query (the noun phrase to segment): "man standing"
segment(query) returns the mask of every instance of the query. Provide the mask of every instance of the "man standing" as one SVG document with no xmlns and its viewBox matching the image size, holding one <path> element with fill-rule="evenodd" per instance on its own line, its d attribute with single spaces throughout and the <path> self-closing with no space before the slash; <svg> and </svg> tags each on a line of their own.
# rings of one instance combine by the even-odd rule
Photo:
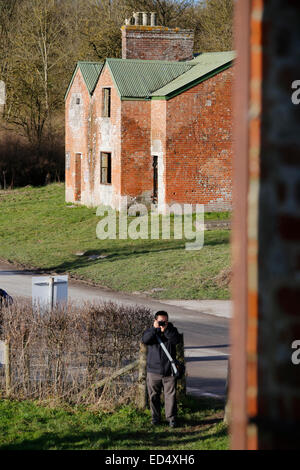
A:
<svg viewBox="0 0 300 470">
<path fill-rule="evenodd" d="M 161 405 L 160 398 L 162 387 L 164 391 L 165 407 L 165 414 L 170 426 L 175 428 L 177 411 L 176 400 L 176 377 L 173 375 L 171 363 L 160 344 L 159 339 L 161 340 L 174 360 L 176 359 L 176 345 L 180 340 L 180 336 L 177 330 L 172 323 L 168 322 L 168 314 L 164 311 L 159 311 L 155 314 L 155 318 L 153 326 L 145 331 L 142 338 L 143 343 L 148 346 L 147 363 L 147 385 L 152 417 L 152 424 L 156 425 L 160 424 L 161 414 Z"/>
<path fill-rule="evenodd" d="M 13 300 L 11 296 L 7 294 L 8 293 L 4 290 L 0 288 L 0 309 L 3 306 L 7 306 L 13 303 Z"/>
</svg>

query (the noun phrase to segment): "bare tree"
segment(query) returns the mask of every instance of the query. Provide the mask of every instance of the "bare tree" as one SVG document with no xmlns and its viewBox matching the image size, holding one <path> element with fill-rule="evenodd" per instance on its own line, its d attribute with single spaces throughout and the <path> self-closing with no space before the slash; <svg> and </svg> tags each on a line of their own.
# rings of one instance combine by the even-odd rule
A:
<svg viewBox="0 0 300 470">
<path fill-rule="evenodd" d="M 67 20 L 67 11 L 64 3 L 57 0 L 24 0 L 16 23 L 16 27 L 11 44 L 9 71 L 7 75 L 7 87 L 8 105 L 6 109 L 6 122 L 15 126 L 33 143 L 39 147 L 42 141 L 46 124 L 51 129 L 51 120 L 53 112 L 60 108 L 63 92 L 61 84 L 64 73 L 64 64 L 68 59 L 68 43 L 71 39 L 68 35 Z"/>
<path fill-rule="evenodd" d="M 195 18 L 197 19 L 196 34 L 196 48 L 198 52 L 221 51 L 232 50 L 233 46 L 233 24 L 234 4 L 234 0 L 207 0 L 206 5 L 198 5 L 195 11 Z"/>
<path fill-rule="evenodd" d="M 80 39 L 79 58 L 94 60 L 103 60 L 108 57 L 121 57 L 121 38 L 120 29 L 128 13 L 128 9 L 124 1 L 110 0 L 87 0 L 82 3 L 81 8 L 82 21 L 79 35 Z"/>
<path fill-rule="evenodd" d="M 5 80 L 8 67 L 9 60 L 10 48 L 14 30 L 14 25 L 16 20 L 17 10 L 21 0 L 0 0 L 0 79 Z"/>
</svg>

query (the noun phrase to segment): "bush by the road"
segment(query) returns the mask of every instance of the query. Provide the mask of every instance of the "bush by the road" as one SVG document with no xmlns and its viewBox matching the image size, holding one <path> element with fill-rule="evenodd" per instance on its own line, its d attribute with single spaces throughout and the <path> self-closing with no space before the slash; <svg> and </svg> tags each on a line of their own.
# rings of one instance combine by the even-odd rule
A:
<svg viewBox="0 0 300 470">
<path fill-rule="evenodd" d="M 9 395 L 16 399 L 50 399 L 61 400 L 72 403 L 101 403 L 104 407 L 132 401 L 136 395 L 137 379 L 137 371 L 133 370 L 100 388 L 93 388 L 94 384 L 110 376 L 118 370 L 130 364 L 138 359 L 141 334 L 152 322 L 152 314 L 148 308 L 137 306 L 122 306 L 112 302 L 100 303 L 85 303 L 78 307 L 70 304 L 64 308 L 55 308 L 51 311 L 45 311 L 33 308 L 30 301 L 16 301 L 2 310 L 1 340 L 8 342 L 10 349 L 10 371 L 11 379 Z M 0 391 L 7 396 L 4 368 L 0 368 Z"/>
</svg>

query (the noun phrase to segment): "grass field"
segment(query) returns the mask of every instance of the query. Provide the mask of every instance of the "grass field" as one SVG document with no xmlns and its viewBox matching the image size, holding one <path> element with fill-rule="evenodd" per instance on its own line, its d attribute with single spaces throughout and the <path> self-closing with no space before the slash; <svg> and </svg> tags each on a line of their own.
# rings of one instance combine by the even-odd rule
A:
<svg viewBox="0 0 300 470">
<path fill-rule="evenodd" d="M 21 264 L 27 267 L 39 268 L 58 273 L 68 272 L 75 277 L 89 281 L 99 285 L 126 292 L 137 292 L 157 298 L 166 299 L 229 299 L 228 272 L 230 265 L 229 230 L 206 231 L 204 247 L 198 251 L 185 251 L 185 240 L 140 240 L 99 240 L 96 235 L 96 228 L 100 218 L 96 216 L 96 209 L 83 206 L 72 207 L 64 202 L 64 184 L 52 184 L 48 186 L 37 188 L 28 187 L 11 191 L 0 191 L 0 258 Z M 227 218 L 229 214 L 211 214 L 206 214 L 206 219 Z M 98 259 L 88 259 L 92 255 L 103 255 Z M 75 252 L 85 252 L 85 256 L 78 256 Z"/>
<path fill-rule="evenodd" d="M 20 402 L 5 400 L 0 400 L 0 450 L 63 450 L 67 449 L 78 450 L 86 449 L 117 450 L 164 450 L 199 450 L 210 449 L 223 450 L 228 448 L 228 440 L 227 429 L 222 420 L 223 412 L 221 406 L 212 402 L 187 399 L 186 404 L 179 408 L 179 426 L 171 430 L 166 424 L 153 428 L 150 423 L 150 411 L 138 411 L 134 408 L 129 406 L 120 409 L 113 413 L 93 412 L 82 409 L 69 409 L 45 407 L 33 402 L 28 401 Z"/>
</svg>

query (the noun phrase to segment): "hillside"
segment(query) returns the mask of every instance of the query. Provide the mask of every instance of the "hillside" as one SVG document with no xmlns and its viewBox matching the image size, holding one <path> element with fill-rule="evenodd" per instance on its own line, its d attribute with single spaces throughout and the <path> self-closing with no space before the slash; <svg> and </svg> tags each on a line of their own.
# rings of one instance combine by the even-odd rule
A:
<svg viewBox="0 0 300 470">
<path fill-rule="evenodd" d="M 198 251 L 185 251 L 185 240 L 118 240 L 99 240 L 96 235 L 96 228 L 100 219 L 96 214 L 96 209 L 66 204 L 64 200 L 64 184 L 52 184 L 47 186 L 37 188 L 27 187 L 10 191 L 0 191 L 0 258 L 29 267 L 40 268 L 44 270 L 59 273 L 68 273 L 74 277 L 116 290 L 138 293 L 161 299 L 229 299 L 230 246 L 229 241 L 231 233 L 227 230 L 206 231 L 204 247 Z M 206 218 L 224 217 L 222 214 L 207 214 Z"/>
</svg>

